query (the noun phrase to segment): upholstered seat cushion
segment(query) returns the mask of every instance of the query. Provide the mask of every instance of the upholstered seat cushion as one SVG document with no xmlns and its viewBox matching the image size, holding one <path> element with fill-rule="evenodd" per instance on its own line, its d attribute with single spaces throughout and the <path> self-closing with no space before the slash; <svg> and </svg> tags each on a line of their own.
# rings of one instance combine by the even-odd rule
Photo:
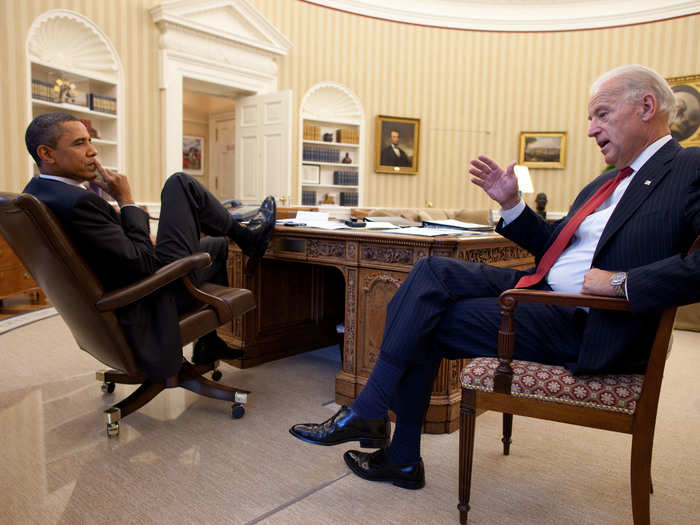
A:
<svg viewBox="0 0 700 525">
<path fill-rule="evenodd" d="M 513 370 L 513 379 L 511 389 L 511 395 L 519 397 L 532 398 L 550 402 L 587 407 L 630 414 L 634 412 L 638 400 L 641 394 L 644 375 L 602 375 L 574 376 L 565 367 L 539 364 L 532 362 L 513 360 L 511 365 Z M 461 373 L 460 380 L 463 388 L 489 392 L 493 392 L 494 376 L 499 361 L 494 358 L 475 358 L 466 364 Z"/>
</svg>

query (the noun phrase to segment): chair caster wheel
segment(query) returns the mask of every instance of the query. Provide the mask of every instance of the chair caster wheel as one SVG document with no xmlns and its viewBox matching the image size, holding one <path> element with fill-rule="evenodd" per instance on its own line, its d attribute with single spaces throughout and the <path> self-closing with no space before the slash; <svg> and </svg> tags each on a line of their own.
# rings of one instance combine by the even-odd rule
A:
<svg viewBox="0 0 700 525">
<path fill-rule="evenodd" d="M 232 417 L 233 419 L 237 419 L 242 418 L 245 413 L 245 409 L 242 404 L 238 403 L 233 403 L 232 406 Z"/>
<path fill-rule="evenodd" d="M 110 438 L 115 437 L 119 435 L 119 424 L 120 423 L 117 422 L 113 423 L 108 423 L 106 426 L 107 437 Z"/>
<path fill-rule="evenodd" d="M 115 388 L 115 383 L 113 382 L 105 382 L 101 385 L 101 389 L 103 393 L 107 393 L 110 394 L 114 392 Z"/>
<path fill-rule="evenodd" d="M 213 370 L 212 373 L 211 377 L 213 381 L 218 381 L 221 379 L 222 375 L 221 371 L 217 370 Z"/>
</svg>

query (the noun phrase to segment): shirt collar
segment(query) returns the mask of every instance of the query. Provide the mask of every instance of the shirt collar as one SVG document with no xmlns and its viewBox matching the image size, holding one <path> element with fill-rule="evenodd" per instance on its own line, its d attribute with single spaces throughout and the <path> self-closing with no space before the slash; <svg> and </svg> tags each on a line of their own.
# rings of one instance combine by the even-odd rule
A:
<svg viewBox="0 0 700 525">
<path fill-rule="evenodd" d="M 629 166 L 634 170 L 634 173 L 638 172 L 649 159 L 664 145 L 672 138 L 670 134 L 662 137 L 657 140 L 648 146 Z"/>
<path fill-rule="evenodd" d="M 49 175 L 40 173 L 39 176 L 40 178 L 58 181 L 67 184 L 85 189 L 85 181 L 78 181 L 74 179 L 52 175 Z"/>
</svg>

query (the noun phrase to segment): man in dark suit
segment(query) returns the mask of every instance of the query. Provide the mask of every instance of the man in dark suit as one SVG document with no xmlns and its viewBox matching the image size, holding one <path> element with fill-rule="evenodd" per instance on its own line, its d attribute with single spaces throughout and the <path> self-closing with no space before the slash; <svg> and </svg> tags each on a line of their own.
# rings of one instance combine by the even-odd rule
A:
<svg viewBox="0 0 700 525">
<path fill-rule="evenodd" d="M 700 301 L 700 251 L 686 255 L 693 241 L 700 233 L 700 148 L 682 148 L 670 136 L 669 125 L 674 113 L 674 96 L 663 77 L 643 66 L 623 66 L 601 76 L 590 89 L 588 136 L 594 138 L 607 163 L 617 168 L 594 179 L 576 198 L 567 217 L 550 225 L 521 201 L 512 164 L 504 169 L 484 155 L 471 162 L 472 181 L 501 205 L 501 219 L 496 230 L 536 255 L 537 268 L 526 272 L 436 257 L 419 260 L 388 306 L 382 349 L 366 386 L 350 407 L 344 407 L 325 423 L 294 425 L 289 432 L 306 442 L 329 445 L 358 439 L 361 446 L 382 447 L 374 453 L 347 451 L 343 458 L 354 473 L 368 480 L 393 482 L 397 486 L 415 489 L 424 486 L 424 469 L 420 454 L 421 429 L 440 359 L 497 356 L 498 294 L 512 287 L 527 287 L 565 292 L 627 297 L 631 312 L 608 312 L 541 305 L 518 305 L 514 358 L 568 367 L 575 373 L 640 372 L 645 369 L 661 308 Z M 389 445 L 388 408 L 396 413 L 396 429 Z"/>
<path fill-rule="evenodd" d="M 405 152 L 399 146 L 400 138 L 400 134 L 398 130 L 390 130 L 390 144 L 384 148 L 381 153 L 381 165 L 390 166 L 409 167 L 411 166 L 411 162 Z"/>
<path fill-rule="evenodd" d="M 28 126 L 25 137 L 27 148 L 37 164 L 40 174 L 29 182 L 24 190 L 43 201 L 55 215 L 76 247 L 107 291 L 130 284 L 151 274 L 164 265 L 196 252 L 206 251 L 212 256 L 212 266 L 193 272 L 192 278 L 197 283 L 208 281 L 227 286 L 226 262 L 228 250 L 227 236 L 235 241 L 254 264 L 263 256 L 275 222 L 275 198 L 266 198 L 257 215 L 245 226 L 234 220 L 214 196 L 193 178 L 183 173 L 177 173 L 167 179 L 162 191 L 159 224 L 155 246 L 151 240 L 148 214 L 136 206 L 127 177 L 102 167 L 85 126 L 73 116 L 65 113 L 50 113 L 35 118 Z M 129 341 L 136 350 L 145 373 L 152 379 L 162 379 L 175 375 L 181 366 L 183 357 L 178 325 L 178 314 L 193 308 L 194 301 L 181 283 L 173 283 L 134 304 L 119 310 L 117 316 Z M 239 357 L 241 352 L 230 349 L 213 331 L 195 343 L 193 361 L 197 364 Z M 107 201 L 85 188 L 86 183 L 95 184 L 114 199 L 120 208 L 118 212 Z M 200 238 L 200 231 L 213 237 Z"/>
</svg>

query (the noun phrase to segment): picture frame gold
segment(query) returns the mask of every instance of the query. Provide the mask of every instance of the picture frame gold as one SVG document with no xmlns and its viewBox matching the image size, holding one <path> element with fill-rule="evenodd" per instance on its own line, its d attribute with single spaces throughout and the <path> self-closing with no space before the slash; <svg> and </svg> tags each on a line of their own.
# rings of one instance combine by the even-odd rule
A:
<svg viewBox="0 0 700 525">
<path fill-rule="evenodd" d="M 543 168 L 564 169 L 566 162 L 566 154 L 567 132 L 521 132 L 519 146 L 518 164 L 534 168 Z"/>
<path fill-rule="evenodd" d="M 692 75 L 688 76 L 666 78 L 676 98 L 676 107 L 677 113 L 670 126 L 672 137 L 678 141 L 683 147 L 694 146 L 700 146 L 700 75 Z"/>
<path fill-rule="evenodd" d="M 376 119 L 375 142 L 375 172 L 380 173 L 403 174 L 417 174 L 419 168 L 420 118 L 412 118 L 378 115 Z"/>
</svg>

